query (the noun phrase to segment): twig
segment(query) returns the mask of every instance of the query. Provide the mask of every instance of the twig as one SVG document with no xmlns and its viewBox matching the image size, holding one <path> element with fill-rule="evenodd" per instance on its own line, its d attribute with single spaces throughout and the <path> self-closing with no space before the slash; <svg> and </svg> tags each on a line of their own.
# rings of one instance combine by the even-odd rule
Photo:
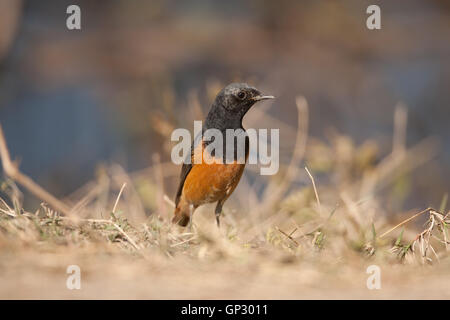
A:
<svg viewBox="0 0 450 320">
<path fill-rule="evenodd" d="M 5 206 L 7 210 L 0 208 L 0 212 L 4 212 L 3 213 L 12 217 L 16 217 L 17 215 L 14 210 L 10 207 L 9 206 L 2 198 L 0 198 L 0 202 Z"/>
<path fill-rule="evenodd" d="M 298 228 L 296 227 L 289 235 L 290 237 L 296 232 Z"/>
<path fill-rule="evenodd" d="M 277 227 L 275 227 L 277 231 L 279 231 L 281 233 L 296 244 L 298 247 L 299 245 L 299 244 L 295 239 L 291 237 L 292 236 L 288 234 L 284 232 L 284 231 Z"/>
<path fill-rule="evenodd" d="M 187 239 L 183 241 L 170 245 L 170 247 L 175 247 L 189 242 L 195 239 L 197 237 L 195 236 L 192 237 Z"/>
<path fill-rule="evenodd" d="M 69 216 L 71 213 L 70 209 L 68 206 L 48 192 L 41 187 L 30 178 L 21 172 L 19 170 L 17 164 L 11 161 L 10 154 L 6 142 L 1 124 L 0 127 L 0 155 L 3 168 L 5 174 L 13 180 L 20 184 L 27 189 L 38 198 L 47 203 L 51 206 L 56 210 L 64 214 Z"/>
<path fill-rule="evenodd" d="M 123 195 L 123 200 L 126 201 L 128 208 L 128 214 L 130 218 L 136 221 L 145 221 L 147 218 L 143 204 L 134 184 L 133 180 L 127 172 L 118 164 L 114 164 L 109 169 L 111 172 L 113 181 L 120 186 L 124 183 L 128 184 L 127 185 L 127 193 Z"/>
<path fill-rule="evenodd" d="M 312 182 L 313 187 L 315 194 L 316 199 L 318 204 L 320 214 L 321 213 L 322 213 L 321 205 L 319 197 L 315 183 L 315 181 L 312 175 L 306 166 L 305 165 L 305 169 L 309 176 Z"/>
<path fill-rule="evenodd" d="M 120 199 L 122 193 L 125 187 L 126 187 L 126 183 L 123 183 L 123 184 L 116 199 L 115 203 L 113 207 L 112 211 L 113 215 L 116 211 L 116 208 Z"/>
<path fill-rule="evenodd" d="M 96 185 L 96 186 L 91 189 L 88 193 L 72 206 L 71 211 L 73 213 L 78 212 L 78 214 L 80 214 L 82 209 L 86 207 L 89 202 L 93 200 L 101 191 L 101 187 Z"/>
<path fill-rule="evenodd" d="M 417 213 L 411 217 L 403 221 L 390 229 L 378 237 L 381 238 L 383 237 L 394 230 L 408 222 L 421 215 L 424 213 L 428 212 L 429 210 L 433 210 L 430 207 L 426 209 L 418 213 Z"/>
<path fill-rule="evenodd" d="M 126 238 L 132 245 L 136 250 L 140 250 L 140 249 L 134 240 L 118 225 L 115 222 L 111 221 L 110 221 L 113 226 L 123 235 L 126 237 Z"/>
</svg>

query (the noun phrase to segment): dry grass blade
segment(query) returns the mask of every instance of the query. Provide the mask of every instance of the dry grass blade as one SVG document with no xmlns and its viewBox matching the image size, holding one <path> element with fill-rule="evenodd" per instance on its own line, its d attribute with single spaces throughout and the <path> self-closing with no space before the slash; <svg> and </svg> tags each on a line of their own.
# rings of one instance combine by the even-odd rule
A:
<svg viewBox="0 0 450 320">
<path fill-rule="evenodd" d="M 433 259 L 428 255 L 430 250 L 439 263 L 441 259 L 430 241 L 435 238 L 439 243 L 444 244 L 447 251 L 448 249 L 448 244 L 446 230 L 450 221 L 447 221 L 447 216 L 435 210 L 428 208 L 427 210 L 420 212 L 407 220 L 409 221 L 413 218 L 425 212 L 429 212 L 429 217 L 426 223 L 426 228 L 416 236 L 412 243 L 408 244 L 407 246 L 401 245 L 401 237 L 403 233 L 403 229 L 399 238 L 391 250 L 393 252 L 398 252 L 401 259 L 405 258 L 408 252 L 412 252 L 414 255 L 414 249 L 416 245 L 419 247 L 422 264 L 426 262 L 432 263 Z M 443 239 L 436 236 L 436 230 L 438 234 L 442 234 Z M 406 223 L 405 220 L 402 224 Z"/>
<path fill-rule="evenodd" d="M 322 210 L 320 201 L 318 193 L 316 186 L 315 181 L 312 175 L 306 166 L 305 165 L 305 169 L 309 176 L 311 180 L 313 187 L 315 195 L 319 210 L 320 213 L 322 213 Z"/>
<path fill-rule="evenodd" d="M 275 229 L 285 236 L 290 240 L 296 244 L 297 246 L 301 245 L 291 236 L 293 233 L 292 231 L 291 234 L 288 234 L 286 233 L 278 227 L 275 227 Z"/>
<path fill-rule="evenodd" d="M 136 250 L 140 250 L 140 248 L 137 244 L 117 223 L 112 220 L 102 219 L 75 219 L 67 217 L 60 217 L 58 218 L 65 220 L 69 220 L 78 223 L 79 221 L 83 221 L 91 223 L 102 224 L 109 224 L 113 226 L 119 233 L 125 237 L 128 241 Z"/>
<path fill-rule="evenodd" d="M 2 212 L 8 215 L 13 217 L 17 216 L 13 209 L 3 200 L 5 199 L 0 198 L 0 202 L 5 206 L 6 210 L 1 208 L 0 207 L 0 212 Z"/>
<path fill-rule="evenodd" d="M 38 198 L 46 202 L 55 209 L 67 215 L 71 215 L 71 211 L 68 206 L 48 192 L 41 187 L 30 178 L 21 172 L 19 170 L 17 165 L 11 161 L 9 150 L 4 135 L 2 126 L 0 124 L 0 155 L 3 168 L 6 175 L 23 186 L 27 189 Z"/>
<path fill-rule="evenodd" d="M 125 188 L 126 187 L 126 183 L 123 183 L 123 184 L 116 199 L 115 203 L 113 207 L 112 212 L 113 214 L 116 213 L 116 209 L 118 204 L 123 191 Z"/>
<path fill-rule="evenodd" d="M 126 237 L 126 238 L 136 250 L 140 250 L 139 246 L 136 243 L 120 226 L 116 223 L 111 221 L 112 224 L 122 235 Z"/>
<path fill-rule="evenodd" d="M 394 230 L 410 221 L 427 212 L 433 208 L 428 208 L 415 214 L 411 217 L 407 219 L 406 219 L 400 223 L 396 225 L 379 236 L 379 238 L 382 238 Z"/>
</svg>

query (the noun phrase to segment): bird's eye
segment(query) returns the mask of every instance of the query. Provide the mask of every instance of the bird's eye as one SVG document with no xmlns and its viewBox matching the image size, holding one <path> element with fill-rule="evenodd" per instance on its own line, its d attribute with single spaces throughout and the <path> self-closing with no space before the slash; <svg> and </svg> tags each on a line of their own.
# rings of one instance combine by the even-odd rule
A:
<svg viewBox="0 0 450 320">
<path fill-rule="evenodd" d="M 246 97 L 246 93 L 244 91 L 240 91 L 237 95 L 240 100 L 244 100 Z"/>
</svg>

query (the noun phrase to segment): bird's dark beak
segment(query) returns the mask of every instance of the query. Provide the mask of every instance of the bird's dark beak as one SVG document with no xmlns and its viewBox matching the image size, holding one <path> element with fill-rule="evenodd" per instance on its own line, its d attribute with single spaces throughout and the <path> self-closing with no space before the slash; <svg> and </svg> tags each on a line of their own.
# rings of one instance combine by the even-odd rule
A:
<svg viewBox="0 0 450 320">
<path fill-rule="evenodd" d="M 258 101 L 270 99 L 274 99 L 275 97 L 271 95 L 258 95 L 254 97 L 253 98 L 254 101 Z"/>
</svg>

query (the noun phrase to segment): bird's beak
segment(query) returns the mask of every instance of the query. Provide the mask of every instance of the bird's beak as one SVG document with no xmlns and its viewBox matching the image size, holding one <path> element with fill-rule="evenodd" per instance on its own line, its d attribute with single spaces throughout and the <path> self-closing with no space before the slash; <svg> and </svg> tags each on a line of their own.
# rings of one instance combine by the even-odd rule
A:
<svg viewBox="0 0 450 320">
<path fill-rule="evenodd" d="M 253 97 L 253 100 L 258 101 L 270 99 L 274 99 L 275 97 L 271 95 L 260 95 Z"/>
</svg>

